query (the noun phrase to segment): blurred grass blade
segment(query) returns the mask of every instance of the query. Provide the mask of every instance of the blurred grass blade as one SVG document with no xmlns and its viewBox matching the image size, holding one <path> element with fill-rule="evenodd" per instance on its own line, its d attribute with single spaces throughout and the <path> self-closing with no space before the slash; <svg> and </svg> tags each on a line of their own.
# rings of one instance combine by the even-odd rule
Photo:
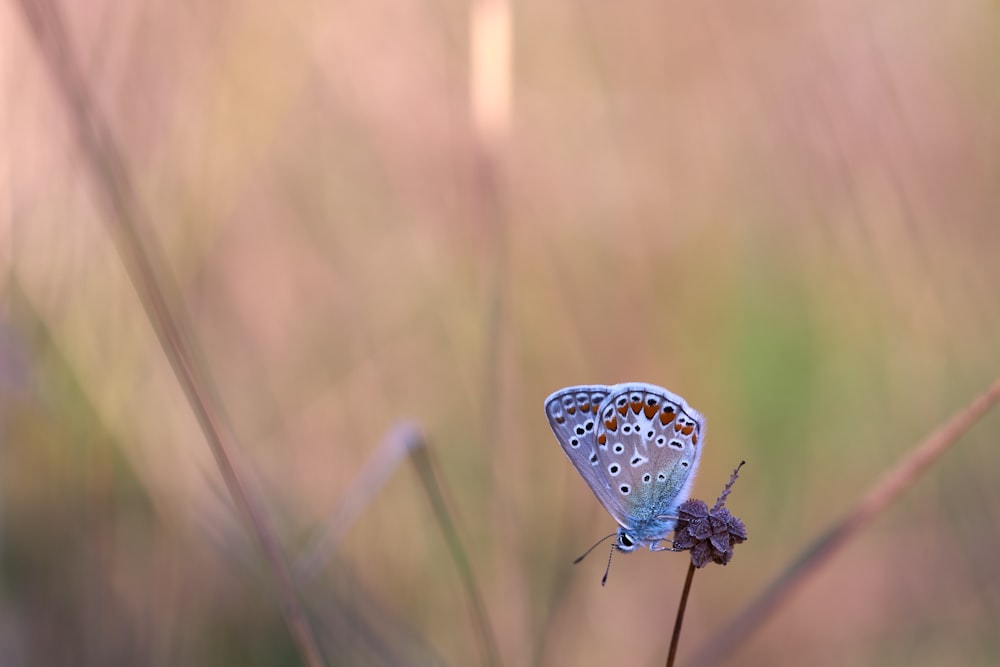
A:
<svg viewBox="0 0 1000 667">
<path fill-rule="evenodd" d="M 410 448 L 411 458 L 430 501 L 436 518 L 444 536 L 450 552 L 467 591 L 476 624 L 480 635 L 485 664 L 492 666 L 500 665 L 498 648 L 480 595 L 477 588 L 471 566 L 467 555 L 461 544 L 447 508 L 434 468 L 431 452 L 422 434 L 414 429 L 407 436 L 416 440 Z"/>
<path fill-rule="evenodd" d="M 291 574 L 274 531 L 267 519 L 262 502 L 250 492 L 235 454 L 238 448 L 219 401 L 215 397 L 196 346 L 186 332 L 180 309 L 171 307 L 178 299 L 169 299 L 165 292 L 166 263 L 152 235 L 152 226 L 135 193 L 129 174 L 113 133 L 91 98 L 89 88 L 75 57 L 58 8 L 49 0 L 22 0 L 19 4 L 38 48 L 46 63 L 66 110 L 84 159 L 92 175 L 94 184 L 110 211 L 106 217 L 120 255 L 152 327 L 211 449 L 231 497 L 251 533 L 255 535 L 272 576 L 285 622 L 304 662 L 311 667 L 325 664 L 293 584 Z"/>
<path fill-rule="evenodd" d="M 848 515 L 835 524 L 816 540 L 725 628 L 705 644 L 690 664 L 705 667 L 718 664 L 748 638 L 757 629 L 840 549 L 888 507 L 906 490 L 975 423 L 1000 401 L 1000 378 L 984 392 L 910 451 L 898 464 L 883 475 L 859 501 Z"/>
<path fill-rule="evenodd" d="M 470 59 L 469 109 L 474 133 L 474 171 L 476 218 L 482 225 L 485 259 L 489 279 L 486 296 L 483 300 L 487 307 L 484 324 L 486 337 L 482 403 L 484 407 L 484 437 L 488 451 L 501 452 L 495 445 L 500 441 L 503 412 L 501 370 L 504 366 L 505 338 L 504 326 L 508 307 L 508 276 L 509 244 L 507 224 L 509 201 L 507 194 L 505 166 L 511 123 L 512 32 L 513 28 L 510 0 L 475 0 L 470 7 L 469 39 Z"/>
<path fill-rule="evenodd" d="M 406 455 L 410 456 L 425 491 L 466 590 L 480 637 L 485 663 L 492 666 L 499 665 L 499 653 L 468 557 L 459 539 L 445 501 L 426 440 L 416 424 L 407 422 L 397 425 L 383 440 L 374 454 L 346 491 L 319 533 L 303 551 L 295 566 L 296 575 L 306 581 L 316 576 L 338 547 L 345 533 L 375 496 L 390 474 L 395 470 Z"/>
<path fill-rule="evenodd" d="M 470 102 L 472 119 L 477 140 L 484 152 L 493 153 L 501 149 L 510 134 L 512 57 L 511 51 L 512 35 L 511 7 L 509 0 L 474 0 L 470 10 Z"/>
<path fill-rule="evenodd" d="M 416 426 L 407 423 L 398 425 L 385 437 L 362 471 L 356 476 L 319 532 L 304 550 L 295 563 L 296 576 L 300 584 L 315 577 L 337 549 L 344 535 L 360 514 L 371 501 L 393 471 L 397 469 L 404 457 L 423 444 Z"/>
</svg>

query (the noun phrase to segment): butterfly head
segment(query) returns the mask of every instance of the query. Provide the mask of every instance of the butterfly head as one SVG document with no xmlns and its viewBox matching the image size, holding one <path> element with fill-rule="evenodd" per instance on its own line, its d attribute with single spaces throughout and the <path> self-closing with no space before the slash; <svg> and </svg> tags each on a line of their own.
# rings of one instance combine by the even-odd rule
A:
<svg viewBox="0 0 1000 667">
<path fill-rule="evenodd" d="M 623 527 L 619 527 L 615 544 L 615 548 L 618 550 L 626 553 L 631 552 L 641 547 L 642 545 L 639 540 L 626 529 Z"/>
<path fill-rule="evenodd" d="M 614 549 L 626 553 L 632 552 L 647 546 L 652 551 L 660 551 L 665 548 L 660 545 L 674 529 L 676 517 L 662 517 L 644 527 L 640 526 L 631 528 L 619 527 L 615 536 Z"/>
</svg>

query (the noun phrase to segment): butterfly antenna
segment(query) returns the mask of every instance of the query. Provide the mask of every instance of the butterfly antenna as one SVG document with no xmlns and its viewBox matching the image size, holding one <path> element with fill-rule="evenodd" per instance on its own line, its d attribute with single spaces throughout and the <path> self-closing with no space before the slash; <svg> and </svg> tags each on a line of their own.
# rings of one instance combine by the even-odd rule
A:
<svg viewBox="0 0 1000 667">
<path fill-rule="evenodd" d="M 617 535 L 617 532 L 606 536 L 602 538 L 597 542 L 590 547 L 586 552 L 573 561 L 574 565 L 579 563 L 595 549 L 595 548 L 608 539 Z"/>
<path fill-rule="evenodd" d="M 610 569 L 610 565 L 615 549 L 615 545 L 613 545 L 610 551 L 605 573 L 602 579 L 602 588 L 606 583 Z"/>
</svg>

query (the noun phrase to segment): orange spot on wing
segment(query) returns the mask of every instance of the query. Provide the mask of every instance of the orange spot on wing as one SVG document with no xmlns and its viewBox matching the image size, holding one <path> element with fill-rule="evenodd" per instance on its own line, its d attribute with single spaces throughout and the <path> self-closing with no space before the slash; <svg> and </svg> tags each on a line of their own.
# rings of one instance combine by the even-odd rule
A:
<svg viewBox="0 0 1000 667">
<path fill-rule="evenodd" d="M 571 415 L 575 414 L 576 410 L 575 406 L 573 406 L 567 408 L 567 412 Z"/>
<path fill-rule="evenodd" d="M 654 404 L 655 405 L 650 405 L 646 404 L 643 410 L 645 417 L 651 420 L 658 410 L 658 406 Z"/>
<path fill-rule="evenodd" d="M 608 430 L 612 431 L 616 431 L 618 427 L 617 416 L 613 416 L 610 420 L 605 420 L 605 426 Z"/>
<path fill-rule="evenodd" d="M 633 413 L 638 414 L 642 407 L 642 403 L 641 400 L 631 401 L 631 406 Z"/>
<path fill-rule="evenodd" d="M 688 424 L 683 427 L 681 431 L 683 435 L 690 435 L 693 431 L 693 425 Z"/>
<path fill-rule="evenodd" d="M 696 432 L 692 437 L 692 443 L 695 445 L 697 445 L 699 440 L 698 435 Z"/>
<path fill-rule="evenodd" d="M 585 413 L 586 412 L 590 411 L 590 403 L 585 403 L 580 407 L 581 411 Z"/>
<path fill-rule="evenodd" d="M 667 409 L 664 409 L 660 416 L 661 425 L 665 426 L 671 422 L 675 417 L 672 411 L 668 411 Z"/>
<path fill-rule="evenodd" d="M 556 423 L 561 424 L 565 422 L 565 417 L 561 415 L 555 417 L 555 419 Z"/>
<path fill-rule="evenodd" d="M 675 432 L 679 432 L 682 428 L 682 427 L 681 423 L 677 422 L 679 423 L 675 423 L 674 428 Z"/>
<path fill-rule="evenodd" d="M 626 404 L 622 406 L 617 408 L 617 412 L 623 416 L 627 414 L 628 408 L 628 404 Z"/>
<path fill-rule="evenodd" d="M 606 434 L 601 433 L 603 434 L 598 435 L 597 442 L 602 445 L 606 444 L 607 440 Z"/>
<path fill-rule="evenodd" d="M 599 409 L 599 405 L 597 404 L 593 404 L 591 410 L 594 414 L 597 414 Z"/>
</svg>

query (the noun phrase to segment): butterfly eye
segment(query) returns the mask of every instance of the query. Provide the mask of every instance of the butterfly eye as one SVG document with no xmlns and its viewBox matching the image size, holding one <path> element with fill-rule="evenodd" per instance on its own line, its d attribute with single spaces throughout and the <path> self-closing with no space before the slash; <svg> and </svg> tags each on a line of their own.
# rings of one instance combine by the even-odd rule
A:
<svg viewBox="0 0 1000 667">
<path fill-rule="evenodd" d="M 634 543 L 630 537 L 624 533 L 619 534 L 619 542 L 622 546 L 627 547 L 633 547 Z"/>
</svg>

